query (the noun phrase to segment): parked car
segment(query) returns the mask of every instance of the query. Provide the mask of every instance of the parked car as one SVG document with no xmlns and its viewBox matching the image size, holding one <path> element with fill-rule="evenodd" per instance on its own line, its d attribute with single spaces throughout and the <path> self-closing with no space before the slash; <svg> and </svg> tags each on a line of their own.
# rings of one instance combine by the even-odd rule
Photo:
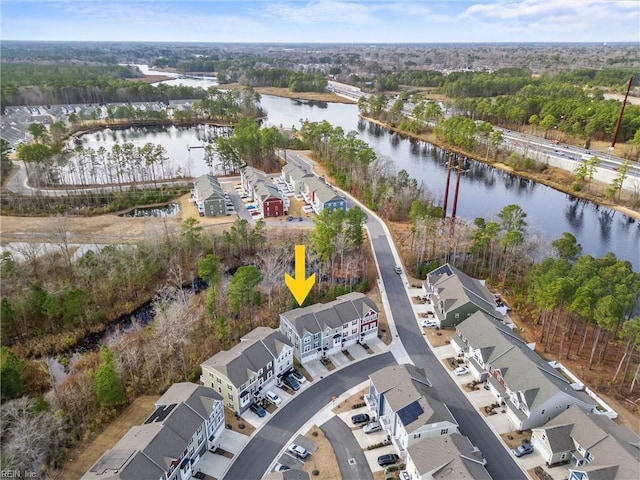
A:
<svg viewBox="0 0 640 480">
<path fill-rule="evenodd" d="M 521 456 L 529 454 L 533 452 L 533 448 L 532 444 L 528 443 L 525 443 L 521 445 L 512 450 L 513 454 L 517 457 L 521 457 Z"/>
<path fill-rule="evenodd" d="M 304 459 L 305 458 L 309 456 L 309 452 L 303 447 L 297 444 L 293 443 L 288 447 L 288 451 L 292 454 L 298 458 Z"/>
<path fill-rule="evenodd" d="M 253 205 L 250 204 L 246 206 L 247 211 L 248 210 L 253 210 L 257 208 L 255 207 L 257 206 Z"/>
<path fill-rule="evenodd" d="M 421 322 L 421 326 L 423 327 L 430 328 L 436 327 L 438 325 L 436 321 L 432 319 L 426 319 Z"/>
<path fill-rule="evenodd" d="M 396 454 L 386 454 L 378 457 L 377 461 L 380 467 L 381 466 L 385 466 L 394 464 L 398 462 L 399 458 L 400 457 Z"/>
<path fill-rule="evenodd" d="M 375 421 L 364 425 L 363 430 L 365 434 L 367 434 L 377 432 L 382 430 L 382 426 L 381 425 L 378 421 Z"/>
<path fill-rule="evenodd" d="M 454 371 L 455 374 L 459 376 L 461 376 L 466 374 L 469 372 L 468 368 L 463 366 L 458 366 Z"/>
<path fill-rule="evenodd" d="M 300 389 L 300 385 L 295 378 L 290 375 L 287 375 L 283 380 L 284 384 L 291 388 L 292 390 L 297 391 Z"/>
<path fill-rule="evenodd" d="M 266 415 L 266 411 L 259 405 L 255 403 L 254 403 L 250 405 L 250 410 L 255 413 L 260 417 L 262 418 L 263 417 Z"/>
<path fill-rule="evenodd" d="M 265 397 L 268 401 L 275 405 L 279 405 L 282 401 L 280 397 L 274 392 L 270 390 L 266 392 Z"/>
<path fill-rule="evenodd" d="M 366 423 L 370 421 L 370 418 L 368 414 L 356 414 L 351 417 L 351 419 L 352 423 L 356 425 Z"/>
<path fill-rule="evenodd" d="M 307 381 L 305 377 L 298 371 L 296 370 L 294 370 L 289 374 L 297 380 L 299 384 L 303 384 Z"/>
<path fill-rule="evenodd" d="M 281 463 L 276 463 L 274 470 L 276 472 L 283 472 L 291 469 L 291 467 Z"/>
</svg>

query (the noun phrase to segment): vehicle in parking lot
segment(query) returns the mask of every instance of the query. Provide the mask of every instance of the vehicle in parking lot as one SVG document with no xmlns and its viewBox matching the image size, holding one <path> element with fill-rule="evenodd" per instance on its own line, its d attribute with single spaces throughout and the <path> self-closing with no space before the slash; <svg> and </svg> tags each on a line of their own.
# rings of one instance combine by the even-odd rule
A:
<svg viewBox="0 0 640 480">
<path fill-rule="evenodd" d="M 360 413 L 362 414 L 357 414 L 352 416 L 351 419 L 352 423 L 356 425 L 368 422 L 370 421 L 370 418 L 368 414 L 364 414 Z"/>
<path fill-rule="evenodd" d="M 520 457 L 524 455 L 529 454 L 533 452 L 533 448 L 532 444 L 529 443 L 525 443 L 521 445 L 512 450 L 513 453 L 516 457 Z"/>
<path fill-rule="evenodd" d="M 299 222 L 302 222 L 303 221 L 303 217 L 300 216 L 298 219 Z"/>
<path fill-rule="evenodd" d="M 253 205 L 250 204 L 246 206 L 247 211 L 248 210 L 253 210 L 257 208 L 255 207 L 257 206 Z"/>
<path fill-rule="evenodd" d="M 250 405 L 250 410 L 255 413 L 260 417 L 262 418 L 263 417 L 266 415 L 266 412 L 263 407 L 255 403 L 254 403 Z"/>
<path fill-rule="evenodd" d="M 298 383 L 296 379 L 289 375 L 287 375 L 283 380 L 284 384 L 291 388 L 292 390 L 297 391 L 300 389 L 300 384 Z"/>
<path fill-rule="evenodd" d="M 380 467 L 381 466 L 385 466 L 394 464 L 398 462 L 399 458 L 400 457 L 396 454 L 386 454 L 378 457 L 377 461 Z"/>
<path fill-rule="evenodd" d="M 281 463 L 276 463 L 274 470 L 276 472 L 283 472 L 291 469 L 291 467 Z"/>
<path fill-rule="evenodd" d="M 303 447 L 297 444 L 293 443 L 288 447 L 288 451 L 292 454 L 298 458 L 304 459 L 305 458 L 309 456 L 309 452 Z"/>
<path fill-rule="evenodd" d="M 256 210 L 252 210 L 254 211 L 251 211 L 251 215 L 253 216 L 257 216 L 260 215 L 260 212 Z"/>
<path fill-rule="evenodd" d="M 377 432 L 382 430 L 382 426 L 381 425 L 378 421 L 375 421 L 364 425 L 363 430 L 365 434 L 367 434 Z"/>
<path fill-rule="evenodd" d="M 432 319 L 426 319 L 421 322 L 421 326 L 423 327 L 430 328 L 435 327 L 438 325 L 436 321 Z"/>
<path fill-rule="evenodd" d="M 461 366 L 459 367 L 457 367 L 454 371 L 455 374 L 459 376 L 467 374 L 469 371 L 467 367 Z"/>
<path fill-rule="evenodd" d="M 293 370 L 290 374 L 299 384 L 303 384 L 307 381 L 305 377 L 298 371 L 297 370 Z"/>
<path fill-rule="evenodd" d="M 279 405 L 282 401 L 280 397 L 274 392 L 270 390 L 266 392 L 265 397 L 268 401 L 275 405 Z"/>
</svg>

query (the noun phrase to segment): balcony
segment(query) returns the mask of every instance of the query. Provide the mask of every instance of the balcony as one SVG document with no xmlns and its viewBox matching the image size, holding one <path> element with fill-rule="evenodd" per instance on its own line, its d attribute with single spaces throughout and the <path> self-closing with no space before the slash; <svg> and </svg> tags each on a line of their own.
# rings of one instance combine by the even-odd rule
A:
<svg viewBox="0 0 640 480">
<path fill-rule="evenodd" d="M 391 419 L 386 416 L 382 416 L 378 419 L 384 430 L 385 430 L 388 432 L 390 431 L 391 427 Z"/>
<path fill-rule="evenodd" d="M 366 402 L 368 408 L 373 412 L 377 413 L 378 403 L 378 401 L 376 397 L 371 395 L 366 395 L 364 396 L 365 404 Z"/>
</svg>

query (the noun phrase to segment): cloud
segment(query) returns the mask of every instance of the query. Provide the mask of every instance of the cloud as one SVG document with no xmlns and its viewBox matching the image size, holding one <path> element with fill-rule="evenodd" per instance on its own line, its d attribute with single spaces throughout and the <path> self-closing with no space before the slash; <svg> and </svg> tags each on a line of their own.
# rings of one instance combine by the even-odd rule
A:
<svg viewBox="0 0 640 480">
<path fill-rule="evenodd" d="M 279 19 L 285 23 L 300 24 L 314 24 L 323 23 L 346 24 L 372 24 L 378 22 L 372 14 L 372 9 L 367 4 L 332 0 L 315 0 L 302 3 L 286 2 L 269 3 L 265 5 L 264 10 L 265 15 Z"/>
</svg>

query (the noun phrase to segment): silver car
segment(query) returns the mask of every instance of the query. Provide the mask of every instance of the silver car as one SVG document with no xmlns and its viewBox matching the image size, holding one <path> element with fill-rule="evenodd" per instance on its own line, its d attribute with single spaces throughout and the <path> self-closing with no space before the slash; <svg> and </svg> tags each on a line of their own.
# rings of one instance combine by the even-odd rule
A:
<svg viewBox="0 0 640 480">
<path fill-rule="evenodd" d="M 377 432 L 382 430 L 382 426 L 381 425 L 378 421 L 374 421 L 365 425 L 363 428 L 364 433 L 367 434 Z"/>
</svg>

